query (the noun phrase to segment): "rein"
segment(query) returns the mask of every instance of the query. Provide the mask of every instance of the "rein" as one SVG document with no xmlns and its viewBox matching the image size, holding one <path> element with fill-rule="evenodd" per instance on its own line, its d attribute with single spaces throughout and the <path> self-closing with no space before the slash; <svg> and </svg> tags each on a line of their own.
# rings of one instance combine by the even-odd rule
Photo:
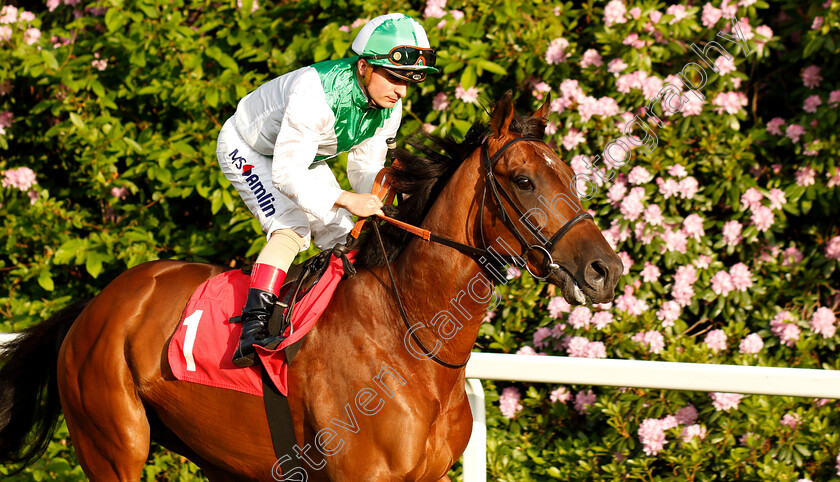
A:
<svg viewBox="0 0 840 482">
<path fill-rule="evenodd" d="M 568 270 L 555 261 L 551 254 L 557 242 L 582 220 L 593 218 L 587 211 L 579 213 L 561 227 L 550 239 L 547 246 L 529 243 L 509 215 L 499 195 L 500 191 L 522 220 L 524 214 L 504 188 L 500 185 L 493 172 L 493 166 L 507 149 L 519 141 L 540 141 L 540 139 L 529 137 L 518 137 L 509 141 L 491 156 L 488 155 L 487 141 L 482 143 L 481 152 L 486 181 L 482 198 L 481 213 L 483 209 L 488 185 L 492 196 L 498 208 L 502 221 L 526 249 L 520 256 L 523 260 L 528 252 L 534 250 L 541 252 L 545 257 L 542 264 L 545 274 L 540 276 L 532 272 L 526 261 L 525 266 L 530 274 L 540 280 L 544 280 L 556 269 L 562 269 L 571 275 Z M 448 246 L 468 255 L 485 257 L 492 260 L 494 255 L 488 250 L 483 233 L 483 222 L 479 223 L 483 249 L 461 243 L 435 234 L 429 231 L 384 215 L 377 215 L 377 217 L 425 240 Z M 385 260 L 393 291 L 403 321 L 411 337 L 430 359 L 447 368 L 456 369 L 464 367 L 468 362 L 470 355 L 462 362 L 455 364 L 449 363 L 439 358 L 424 346 L 411 327 L 400 296 L 384 244 L 377 223 L 372 223 Z"/>
</svg>

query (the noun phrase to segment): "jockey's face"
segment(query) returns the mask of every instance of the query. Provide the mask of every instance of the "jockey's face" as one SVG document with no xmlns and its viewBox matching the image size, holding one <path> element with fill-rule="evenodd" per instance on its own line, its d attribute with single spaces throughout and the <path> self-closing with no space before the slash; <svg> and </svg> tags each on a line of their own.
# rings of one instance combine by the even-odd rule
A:
<svg viewBox="0 0 840 482">
<path fill-rule="evenodd" d="M 389 73 L 384 69 L 380 67 L 375 67 L 371 75 L 371 79 L 367 88 L 370 98 L 378 105 L 383 108 L 392 108 L 402 98 L 406 95 L 409 82 L 405 80 L 397 78 Z"/>
</svg>

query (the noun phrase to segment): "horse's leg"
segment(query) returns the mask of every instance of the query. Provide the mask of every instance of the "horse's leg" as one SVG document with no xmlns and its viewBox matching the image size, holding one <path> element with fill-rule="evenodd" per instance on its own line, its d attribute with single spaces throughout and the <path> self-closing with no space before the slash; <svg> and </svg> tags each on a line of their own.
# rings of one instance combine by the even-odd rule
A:
<svg viewBox="0 0 840 482">
<path fill-rule="evenodd" d="M 150 437 L 149 425 L 143 405 L 136 392 L 132 375 L 125 358 L 125 340 L 116 333 L 124 328 L 117 323 L 103 323 L 91 320 L 110 318 L 101 311 L 110 304 L 97 298 L 88 305 L 71 329 L 59 355 L 58 378 L 63 409 L 77 455 L 86 473 L 93 480 L 139 481 L 149 451 Z"/>
</svg>

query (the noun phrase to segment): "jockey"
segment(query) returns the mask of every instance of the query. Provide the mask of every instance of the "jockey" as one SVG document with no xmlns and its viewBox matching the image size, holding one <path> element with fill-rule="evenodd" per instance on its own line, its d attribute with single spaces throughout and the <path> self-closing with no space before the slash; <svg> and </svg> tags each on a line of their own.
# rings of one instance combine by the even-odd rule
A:
<svg viewBox="0 0 840 482">
<path fill-rule="evenodd" d="M 376 175 L 383 166 L 387 150 L 386 139 L 395 137 L 401 120 L 401 99 L 406 95 L 408 83 L 423 82 L 428 72 L 439 72 L 434 66 L 436 58 L 422 26 L 409 16 L 394 13 L 376 17 L 362 28 L 351 46 L 357 56 L 320 62 L 288 73 L 269 81 L 241 99 L 233 116 L 226 121 L 219 135 L 216 154 L 222 170 L 267 234 L 267 243 L 258 256 L 251 275 L 247 300 L 241 314 L 242 330 L 239 346 L 234 355 L 233 364 L 241 367 L 253 365 L 257 344 L 273 350 L 283 338 L 267 334 L 267 324 L 286 274 L 296 255 L 310 245 L 310 238 L 320 250 L 330 248 L 342 242 L 353 226 L 351 214 L 361 217 L 382 214 L 380 200 L 370 192 Z M 347 152 L 347 175 L 354 192 L 342 191 L 327 162 L 343 152 Z"/>
</svg>

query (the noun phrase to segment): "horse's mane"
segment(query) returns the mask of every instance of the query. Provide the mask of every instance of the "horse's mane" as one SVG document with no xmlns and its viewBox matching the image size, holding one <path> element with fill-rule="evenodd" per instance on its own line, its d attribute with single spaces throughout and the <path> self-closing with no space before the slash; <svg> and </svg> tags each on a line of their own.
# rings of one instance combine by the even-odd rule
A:
<svg viewBox="0 0 840 482">
<path fill-rule="evenodd" d="M 462 141 L 457 142 L 451 136 L 441 137 L 431 135 L 421 130 L 410 137 L 406 142 L 420 153 L 416 154 L 402 148 L 396 149 L 395 155 L 399 162 L 399 168 L 391 168 L 390 183 L 397 192 L 404 194 L 406 198 L 398 201 L 398 206 L 385 206 L 383 210 L 387 216 L 415 225 L 420 224 L 443 188 L 463 161 L 473 153 L 490 133 L 491 129 L 486 123 L 475 122 Z M 380 266 L 385 263 L 381 247 L 370 227 L 358 246 L 360 250 L 355 262 L 356 267 Z M 386 223 L 380 229 L 388 260 L 393 262 L 413 235 Z M 515 115 L 510 124 L 510 133 L 521 136 L 543 139 L 546 125 L 545 118 Z"/>
</svg>

